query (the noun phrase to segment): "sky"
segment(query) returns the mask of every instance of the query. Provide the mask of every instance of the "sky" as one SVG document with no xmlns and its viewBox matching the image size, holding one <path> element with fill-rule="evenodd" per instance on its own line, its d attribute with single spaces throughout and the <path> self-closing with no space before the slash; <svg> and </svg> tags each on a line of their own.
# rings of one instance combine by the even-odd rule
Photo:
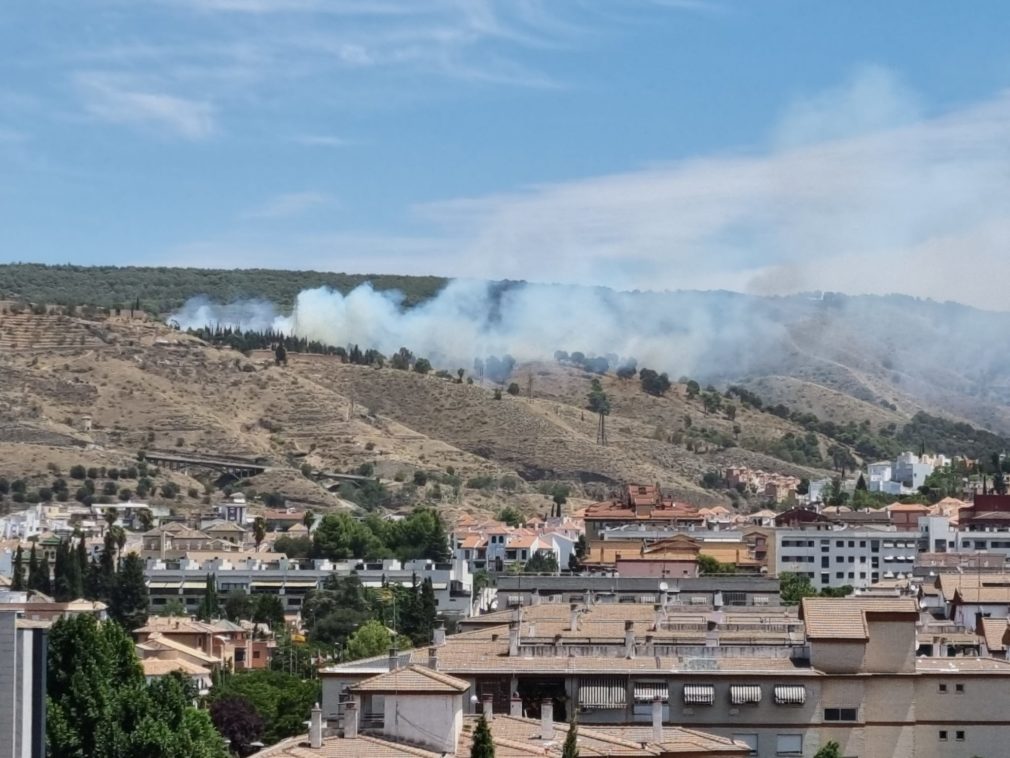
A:
<svg viewBox="0 0 1010 758">
<path fill-rule="evenodd" d="M 0 16 L 0 261 L 134 265 L 284 268 L 598 284 L 625 289 L 728 289 L 765 295 L 816 290 L 917 295 L 1006 310 L 1003 280 L 1010 247 L 1010 8 L 1003 0 L 979 0 L 970 6 L 927 0 L 824 2 L 768 0 L 7 0 Z"/>
</svg>

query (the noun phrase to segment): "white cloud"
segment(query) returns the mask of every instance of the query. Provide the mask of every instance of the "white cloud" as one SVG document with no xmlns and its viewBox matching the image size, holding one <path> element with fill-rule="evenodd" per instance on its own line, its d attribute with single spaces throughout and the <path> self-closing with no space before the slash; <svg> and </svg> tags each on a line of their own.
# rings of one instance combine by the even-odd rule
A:
<svg viewBox="0 0 1010 758">
<path fill-rule="evenodd" d="M 120 77 L 96 73 L 85 73 L 77 76 L 76 82 L 86 110 L 91 116 L 107 122 L 152 128 L 190 140 L 205 140 L 216 132 L 216 125 L 213 107 L 210 103 L 154 91 Z"/>
<path fill-rule="evenodd" d="M 243 214 L 243 218 L 269 220 L 277 220 L 295 217 L 323 207 L 334 207 L 337 203 L 335 198 L 324 193 L 309 191 L 280 194 L 270 199 L 262 205 Z"/>
<path fill-rule="evenodd" d="M 312 147 L 345 147 L 354 143 L 337 135 L 315 134 L 306 134 L 293 137 L 291 141 L 297 144 Z"/>
<path fill-rule="evenodd" d="M 811 107 L 793 106 L 777 133 L 807 134 L 818 121 L 809 114 L 833 111 L 839 122 L 850 124 L 853 134 L 756 154 L 716 156 L 596 178 L 530 188 L 513 193 L 432 203 L 415 208 L 417 216 L 443 230 L 451 258 L 438 265 L 470 275 L 568 281 L 632 288 L 726 288 L 772 293 L 825 289 L 858 292 L 900 292 L 943 299 L 954 298 L 992 308 L 1005 309 L 1005 298 L 980 271 L 1002 269 L 1006 259 L 1004 237 L 995 232 L 1010 220 L 1010 195 L 1005 181 L 1010 169 L 1010 95 L 902 126 L 872 129 L 863 113 L 906 114 L 888 104 L 873 111 L 871 91 L 890 103 L 907 102 L 873 74 L 875 86 L 859 76 L 831 102 L 819 97 Z"/>
</svg>

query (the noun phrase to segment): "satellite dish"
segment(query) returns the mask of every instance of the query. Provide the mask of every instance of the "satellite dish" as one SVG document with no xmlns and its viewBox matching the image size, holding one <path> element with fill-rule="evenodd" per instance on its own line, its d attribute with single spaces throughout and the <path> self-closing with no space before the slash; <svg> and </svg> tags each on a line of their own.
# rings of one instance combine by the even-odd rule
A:
<svg viewBox="0 0 1010 758">
<path fill-rule="evenodd" d="M 659 584 L 659 590 L 664 592 L 668 590 L 669 586 L 667 582 L 663 581 Z"/>
</svg>

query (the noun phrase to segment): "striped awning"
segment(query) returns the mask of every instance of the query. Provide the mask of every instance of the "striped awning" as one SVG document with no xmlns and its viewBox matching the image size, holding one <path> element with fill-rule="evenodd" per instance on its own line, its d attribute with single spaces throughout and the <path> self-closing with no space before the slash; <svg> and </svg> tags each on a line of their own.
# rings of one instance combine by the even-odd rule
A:
<svg viewBox="0 0 1010 758">
<path fill-rule="evenodd" d="M 730 697 L 731 703 L 735 705 L 746 704 L 755 704 L 761 702 L 761 687 L 758 685 L 733 685 L 730 689 Z"/>
<path fill-rule="evenodd" d="M 683 690 L 683 699 L 685 704 L 704 705 L 714 705 L 715 693 L 714 685 L 708 684 L 685 684 Z"/>
<path fill-rule="evenodd" d="M 777 704 L 784 704 L 797 705 L 805 703 L 805 699 L 806 691 L 804 685 L 778 685 L 774 687 L 774 699 Z"/>
<path fill-rule="evenodd" d="M 665 701 L 668 700 L 669 694 L 667 682 L 639 682 L 634 684 L 634 697 L 636 701 L 643 701 L 650 702 L 658 698 Z"/>
<path fill-rule="evenodd" d="M 580 678 L 578 695 L 579 705 L 586 708 L 613 709 L 625 707 L 627 702 L 627 689 L 624 679 L 610 677 L 600 677 L 596 678 Z"/>
</svg>

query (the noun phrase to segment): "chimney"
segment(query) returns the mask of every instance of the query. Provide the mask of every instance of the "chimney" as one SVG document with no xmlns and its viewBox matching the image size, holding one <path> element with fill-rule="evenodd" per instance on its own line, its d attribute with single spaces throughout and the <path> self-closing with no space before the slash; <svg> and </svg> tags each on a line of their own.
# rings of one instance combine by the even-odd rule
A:
<svg viewBox="0 0 1010 758">
<path fill-rule="evenodd" d="M 509 622 L 509 657 L 518 657 L 519 653 L 520 639 L 520 631 L 519 622 L 515 621 Z"/>
<path fill-rule="evenodd" d="M 570 606 L 570 616 L 569 631 L 578 631 L 579 623 L 578 605 L 573 602 Z"/>
<path fill-rule="evenodd" d="M 441 646 L 445 644 L 446 631 L 444 625 L 441 625 L 434 629 L 433 636 L 433 644 L 437 646 Z"/>
<path fill-rule="evenodd" d="M 633 658 L 635 654 L 635 645 L 634 622 L 628 619 L 625 623 L 625 658 Z"/>
<path fill-rule="evenodd" d="M 661 698 L 655 697 L 652 703 L 652 718 L 653 742 L 658 743 L 662 743 L 663 739 L 663 703 Z"/>
<path fill-rule="evenodd" d="M 541 708 L 541 736 L 542 740 L 547 741 L 553 740 L 555 730 L 554 726 L 553 707 L 553 702 L 550 698 L 546 698 L 542 701 Z"/>
<path fill-rule="evenodd" d="M 354 700 L 344 703 L 344 721 L 343 719 L 344 731 L 344 739 L 356 739 L 358 732 L 358 717 L 357 704 Z"/>
<path fill-rule="evenodd" d="M 493 718 L 493 695 L 482 695 L 482 709 L 484 717 L 487 721 L 491 721 Z"/>
<path fill-rule="evenodd" d="M 388 671 L 395 671 L 398 667 L 398 655 L 396 647 L 390 647 L 388 654 Z"/>
<path fill-rule="evenodd" d="M 323 727 L 322 712 L 319 703 L 316 703 L 311 711 L 309 734 L 309 738 L 310 746 L 314 749 L 319 749 L 322 747 L 323 735 Z"/>
<path fill-rule="evenodd" d="M 428 667 L 432 670 L 438 671 L 438 648 L 435 646 L 430 646 L 428 649 Z"/>
<path fill-rule="evenodd" d="M 510 717 L 521 718 L 523 709 L 522 705 L 522 700 L 518 693 L 514 693 L 511 697 L 510 702 Z"/>
</svg>

